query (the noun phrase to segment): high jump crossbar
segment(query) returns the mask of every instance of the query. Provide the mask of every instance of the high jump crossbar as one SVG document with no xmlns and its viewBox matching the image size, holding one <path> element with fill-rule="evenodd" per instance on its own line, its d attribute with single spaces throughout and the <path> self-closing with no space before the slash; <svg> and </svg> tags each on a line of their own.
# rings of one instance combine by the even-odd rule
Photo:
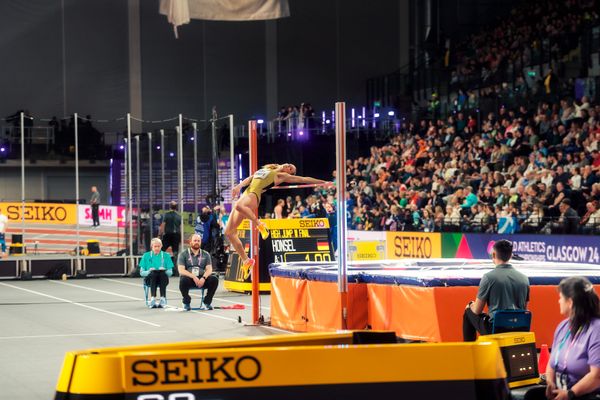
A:
<svg viewBox="0 0 600 400">
<path fill-rule="evenodd" d="M 269 189 L 292 189 L 307 188 L 311 188 L 321 186 L 323 186 L 323 184 L 302 184 L 298 185 L 286 185 L 274 186 Z"/>
</svg>

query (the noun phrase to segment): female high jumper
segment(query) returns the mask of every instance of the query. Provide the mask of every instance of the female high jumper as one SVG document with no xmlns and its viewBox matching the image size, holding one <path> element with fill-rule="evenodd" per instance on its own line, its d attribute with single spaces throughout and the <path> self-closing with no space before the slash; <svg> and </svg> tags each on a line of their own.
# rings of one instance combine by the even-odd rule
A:
<svg viewBox="0 0 600 400">
<path fill-rule="evenodd" d="M 293 164 L 288 163 L 284 164 L 269 164 L 264 166 L 253 174 L 242 181 L 232 189 L 232 199 L 237 198 L 242 188 L 249 186 L 233 206 L 230 216 L 225 229 L 225 234 L 242 260 L 242 269 L 246 271 L 245 275 L 248 275 L 251 268 L 254 264 L 254 259 L 248 257 L 244 249 L 244 247 L 237 234 L 237 228 L 242 222 L 244 218 L 251 220 L 260 233 L 263 239 L 267 239 L 269 235 L 266 225 L 257 218 L 255 211 L 259 206 L 262 193 L 272 187 L 285 183 L 311 184 L 328 186 L 333 184 L 330 182 L 310 177 L 296 176 L 296 168 Z"/>
</svg>

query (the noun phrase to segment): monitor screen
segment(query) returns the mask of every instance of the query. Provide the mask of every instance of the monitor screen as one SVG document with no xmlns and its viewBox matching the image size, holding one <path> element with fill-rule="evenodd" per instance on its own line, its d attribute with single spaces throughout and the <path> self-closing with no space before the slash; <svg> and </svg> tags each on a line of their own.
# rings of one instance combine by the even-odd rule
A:
<svg viewBox="0 0 600 400">
<path fill-rule="evenodd" d="M 537 357 L 535 343 L 528 343 L 520 345 L 507 347 L 502 347 L 501 350 L 504 361 L 508 381 L 511 382 L 534 378 L 538 378 Z"/>
</svg>

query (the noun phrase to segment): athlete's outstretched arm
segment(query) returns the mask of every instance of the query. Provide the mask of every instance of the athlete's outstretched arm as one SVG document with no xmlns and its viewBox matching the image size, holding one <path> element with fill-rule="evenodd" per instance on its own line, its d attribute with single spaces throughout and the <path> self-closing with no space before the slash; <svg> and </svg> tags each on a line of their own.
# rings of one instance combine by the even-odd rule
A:
<svg viewBox="0 0 600 400">
<path fill-rule="evenodd" d="M 250 175 L 242 181 L 232 188 L 232 199 L 234 199 L 238 197 L 241 190 L 243 188 L 247 186 L 252 182 L 253 177 L 254 176 Z"/>
<path fill-rule="evenodd" d="M 332 183 L 323 180 L 310 177 L 306 177 L 293 175 L 286 173 L 279 173 L 278 176 L 280 182 L 291 183 L 317 184 L 321 184 L 326 185 Z"/>
</svg>

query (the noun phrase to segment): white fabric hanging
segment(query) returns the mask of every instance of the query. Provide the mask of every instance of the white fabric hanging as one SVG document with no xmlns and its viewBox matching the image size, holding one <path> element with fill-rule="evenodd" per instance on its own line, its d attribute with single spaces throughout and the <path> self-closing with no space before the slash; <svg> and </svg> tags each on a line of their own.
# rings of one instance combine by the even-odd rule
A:
<svg viewBox="0 0 600 400">
<path fill-rule="evenodd" d="M 191 19 L 215 20 L 224 21 L 239 21 L 276 19 L 290 16 L 288 0 L 161 0 L 159 12 L 163 15 L 166 15 L 168 20 L 174 27 L 175 36 L 178 38 L 177 27 L 189 23 Z"/>
</svg>

